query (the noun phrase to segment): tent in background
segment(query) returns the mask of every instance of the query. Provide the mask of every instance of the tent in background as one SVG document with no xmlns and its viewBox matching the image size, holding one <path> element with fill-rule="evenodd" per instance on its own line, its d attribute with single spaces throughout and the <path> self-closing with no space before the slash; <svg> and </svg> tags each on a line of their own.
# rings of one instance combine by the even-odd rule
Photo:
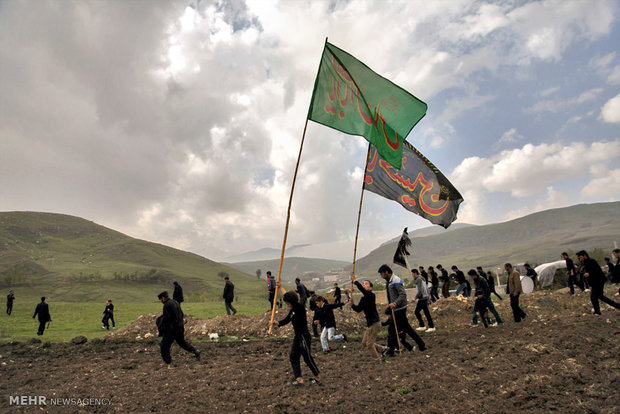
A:
<svg viewBox="0 0 620 414">
<path fill-rule="evenodd" d="M 554 276 L 558 268 L 559 269 L 566 268 L 566 264 L 565 260 L 560 260 L 558 261 L 541 264 L 534 269 L 538 275 L 538 280 L 542 288 L 546 287 L 551 286 L 554 280 Z"/>
</svg>

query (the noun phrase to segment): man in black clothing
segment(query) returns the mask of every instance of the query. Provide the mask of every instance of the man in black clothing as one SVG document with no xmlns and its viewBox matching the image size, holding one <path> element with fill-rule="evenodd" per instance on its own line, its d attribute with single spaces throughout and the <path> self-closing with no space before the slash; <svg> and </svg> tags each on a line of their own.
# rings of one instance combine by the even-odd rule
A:
<svg viewBox="0 0 620 414">
<path fill-rule="evenodd" d="M 419 273 L 425 280 L 428 284 L 429 280 L 428 274 L 425 270 L 423 266 L 419 266 Z"/>
<path fill-rule="evenodd" d="M 268 295 L 269 295 L 268 299 L 270 303 L 270 310 L 272 309 L 276 291 L 276 283 L 275 279 L 272 275 L 271 271 L 267 271 L 267 283 Z"/>
<path fill-rule="evenodd" d="M 318 297 L 318 295 L 316 295 L 315 291 L 309 291 L 310 295 L 309 304 L 309 309 L 314 312 L 313 316 L 313 320 L 312 324 L 313 334 L 315 338 L 319 338 L 318 328 L 318 324 L 315 324 L 315 321 L 319 321 L 317 311 L 316 300 Z"/>
<path fill-rule="evenodd" d="M 501 296 L 496 292 L 495 285 L 495 278 L 491 272 L 489 271 L 488 270 L 486 279 L 488 283 L 490 292 L 496 295 L 499 299 L 499 300 L 503 300 Z"/>
<path fill-rule="evenodd" d="M 301 305 L 305 307 L 308 295 L 308 291 L 306 287 L 301 282 L 299 278 L 295 278 L 296 287 L 296 291 L 299 296 L 299 301 Z"/>
<path fill-rule="evenodd" d="M 46 323 L 52 320 L 51 316 L 49 312 L 49 307 L 47 303 L 45 297 L 41 297 L 41 302 L 36 306 L 34 314 L 33 319 L 38 315 L 39 325 L 38 332 L 37 330 L 37 335 L 41 336 L 44 332 Z"/>
<path fill-rule="evenodd" d="M 115 329 L 115 323 L 113 315 L 114 307 L 111 300 L 107 300 L 105 309 L 104 309 L 102 322 L 103 324 L 102 329 L 106 329 L 109 330 L 109 323 L 110 319 L 112 321 L 113 329 Z"/>
<path fill-rule="evenodd" d="M 182 287 L 176 282 L 177 281 L 173 282 L 174 287 L 173 296 L 173 300 L 175 300 L 178 304 L 180 308 L 181 304 L 184 300 Z"/>
<path fill-rule="evenodd" d="M 435 267 L 441 272 L 441 276 L 439 278 L 443 283 L 442 290 L 442 294 L 444 298 L 448 298 L 450 295 L 449 291 L 450 289 L 450 278 L 448 274 L 447 270 L 445 270 L 441 264 L 439 264 Z"/>
<path fill-rule="evenodd" d="M 362 346 L 368 349 L 371 356 L 377 359 L 381 360 L 381 356 L 378 351 L 375 345 L 376 338 L 381 328 L 380 319 L 376 307 L 376 295 L 372 292 L 373 286 L 370 281 L 366 280 L 361 284 L 357 281 L 353 272 L 351 275 L 351 280 L 362 294 L 363 296 L 357 305 L 353 304 L 353 297 L 351 296 L 349 303 L 352 308 L 355 312 L 364 312 L 367 324 L 367 328 L 364 333 L 362 340 Z"/>
<path fill-rule="evenodd" d="M 388 327 L 388 347 L 384 352 L 384 356 L 393 356 L 398 343 L 397 333 L 402 331 L 409 335 L 416 343 L 420 351 L 426 350 L 427 348 L 423 340 L 410 325 L 406 313 L 408 304 L 406 292 L 402 281 L 398 276 L 394 275 L 389 265 L 383 264 L 378 270 L 379 275 L 386 281 L 386 294 L 388 302 L 388 306 L 386 310 L 386 314 L 394 314 L 394 321 Z"/>
<path fill-rule="evenodd" d="M 440 299 L 438 292 L 439 282 L 438 274 L 437 273 L 432 266 L 429 266 L 428 271 L 428 272 L 430 279 L 431 285 L 430 298 L 432 302 L 434 302 Z"/>
<path fill-rule="evenodd" d="M 13 291 L 14 290 L 10 290 L 8 295 L 7 296 L 7 307 L 6 312 L 8 316 L 11 316 L 13 305 L 13 304 L 15 297 Z"/>
<path fill-rule="evenodd" d="M 232 313 L 233 316 L 237 313 L 236 309 L 233 307 L 232 303 L 234 299 L 234 286 L 227 275 L 224 279 L 225 281 L 225 285 L 223 293 L 223 298 L 225 302 L 225 307 L 228 316 Z"/>
<path fill-rule="evenodd" d="M 336 304 L 341 303 L 341 290 L 338 285 L 338 283 L 334 283 L 334 303 Z"/>
<path fill-rule="evenodd" d="M 329 304 L 324 297 L 320 296 L 316 300 L 317 311 L 316 312 L 316 316 L 318 320 L 312 323 L 320 324 L 322 331 L 320 341 L 324 353 L 332 352 L 327 341 L 347 341 L 347 336 L 344 334 L 335 335 L 336 327 L 336 322 L 333 310 L 344 306 L 344 303 L 339 303 Z"/>
<path fill-rule="evenodd" d="M 588 280 L 591 287 L 591 300 L 594 310 L 594 315 L 601 315 L 599 301 L 600 300 L 617 309 L 620 309 L 620 303 L 615 302 L 604 296 L 603 290 L 606 279 L 602 270 L 596 260 L 592 259 L 585 250 L 577 252 L 577 257 L 584 266 L 584 277 Z"/>
<path fill-rule="evenodd" d="M 289 312 L 285 319 L 278 322 L 276 326 L 280 327 L 292 322 L 294 331 L 294 338 L 290 353 L 290 360 L 293 370 L 295 380 L 290 383 L 294 386 L 299 386 L 303 385 L 304 381 L 302 377 L 300 363 L 300 358 L 303 357 L 306 364 L 310 369 L 315 377 L 310 381 L 316 384 L 320 384 L 320 372 L 311 354 L 311 338 L 307 327 L 306 310 L 299 302 L 295 292 L 288 292 L 284 294 L 283 299 L 289 308 Z"/>
<path fill-rule="evenodd" d="M 456 281 L 458 285 L 455 295 L 457 297 L 462 290 L 464 297 L 469 297 L 471 288 L 468 288 L 469 284 L 466 279 L 464 273 L 457 268 L 456 264 L 451 267 L 455 274 Z"/>
<path fill-rule="evenodd" d="M 170 299 L 167 290 L 158 295 L 158 299 L 163 303 L 163 313 L 161 321 L 160 336 L 163 337 L 160 345 L 161 355 L 164 362 L 170 368 L 171 360 L 170 349 L 173 342 L 176 341 L 179 346 L 185 350 L 194 354 L 195 358 L 200 361 L 200 352 L 187 342 L 184 337 L 184 316 L 180 306 L 174 299 Z"/>
<path fill-rule="evenodd" d="M 568 253 L 564 252 L 561 255 L 566 263 L 567 273 L 568 279 L 568 283 L 570 290 L 570 294 L 573 295 L 574 293 L 574 285 L 576 284 L 583 292 L 584 288 L 582 284 L 578 281 L 575 267 L 574 262 L 569 258 Z"/>
<path fill-rule="evenodd" d="M 534 288 L 536 288 L 537 282 L 537 272 L 532 268 L 531 268 L 530 264 L 526 263 L 525 262 L 524 266 L 526 270 L 526 276 L 530 277 L 532 279 L 534 286 Z"/>
</svg>

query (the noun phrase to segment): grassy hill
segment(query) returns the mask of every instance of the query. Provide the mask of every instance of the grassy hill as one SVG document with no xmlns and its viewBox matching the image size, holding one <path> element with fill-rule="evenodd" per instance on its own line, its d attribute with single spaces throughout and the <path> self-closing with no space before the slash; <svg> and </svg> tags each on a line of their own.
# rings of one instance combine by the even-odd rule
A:
<svg viewBox="0 0 620 414">
<path fill-rule="evenodd" d="M 620 243 L 620 221 L 617 217 L 620 210 L 620 202 L 587 204 L 539 212 L 510 221 L 491 225 L 462 227 L 449 232 L 423 237 L 412 237 L 413 247 L 409 261 L 411 266 L 443 264 L 447 268 L 454 264 L 464 269 L 479 265 L 487 268 L 502 267 L 505 262 L 521 263 L 526 261 L 537 263 L 559 260 L 561 251 L 573 251 L 584 249 L 604 248 L 610 250 L 614 248 L 614 242 Z M 367 277 L 374 277 L 379 266 L 384 263 L 390 263 L 396 249 L 398 238 L 381 246 L 359 260 L 356 265 L 356 272 Z"/>
<path fill-rule="evenodd" d="M 350 262 L 336 260 L 312 258 L 294 257 L 285 257 L 283 262 L 282 277 L 284 281 L 293 282 L 296 277 L 300 277 L 304 272 L 313 272 L 323 274 L 331 269 L 340 268 L 344 268 L 350 266 Z M 260 269 L 264 278 L 266 271 L 270 270 L 274 276 L 277 276 L 280 258 L 271 260 L 251 261 L 246 262 L 232 263 L 228 265 L 249 274 L 256 274 L 256 270 Z"/>
<path fill-rule="evenodd" d="M 21 294 L 52 295 L 56 300 L 69 301 L 100 301 L 103 295 L 117 298 L 122 301 L 153 301 L 161 290 L 172 290 L 172 282 L 176 280 L 184 287 L 186 299 L 196 301 L 219 298 L 222 292 L 223 282 L 220 274 L 228 273 L 235 284 L 237 297 L 255 297 L 264 295 L 264 284 L 251 276 L 237 269 L 212 261 L 203 257 L 159 244 L 136 239 L 81 218 L 58 214 L 31 212 L 1 212 L 0 217 L 0 288 L 19 290 Z"/>
</svg>

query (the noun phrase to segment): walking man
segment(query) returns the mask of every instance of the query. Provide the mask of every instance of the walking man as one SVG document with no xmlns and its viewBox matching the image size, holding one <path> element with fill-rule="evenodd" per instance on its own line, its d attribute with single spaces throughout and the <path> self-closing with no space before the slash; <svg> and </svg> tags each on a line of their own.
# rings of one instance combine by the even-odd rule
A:
<svg viewBox="0 0 620 414">
<path fill-rule="evenodd" d="M 568 278 L 568 283 L 571 295 L 575 294 L 574 293 L 574 285 L 576 284 L 583 292 L 584 288 L 582 284 L 578 281 L 576 273 L 575 266 L 573 261 L 565 251 L 561 255 L 566 263 L 567 272 Z"/>
<path fill-rule="evenodd" d="M 436 330 L 428 307 L 429 294 L 427 286 L 427 282 L 416 269 L 412 269 L 412 275 L 416 284 L 416 295 L 413 301 L 416 302 L 415 315 L 419 323 L 419 327 L 415 329 L 418 331 L 434 332 Z M 423 311 L 428 322 L 428 329 L 425 325 L 421 315 L 422 310 Z"/>
<path fill-rule="evenodd" d="M 10 290 L 8 295 L 7 296 L 7 305 L 6 312 L 8 316 L 11 316 L 13 305 L 14 300 L 15 298 L 13 290 Z"/>
<path fill-rule="evenodd" d="M 275 279 L 272 275 L 271 271 L 267 271 L 267 288 L 269 296 L 270 307 L 270 311 L 273 307 L 273 303 L 275 295 L 276 289 L 276 283 Z"/>
<path fill-rule="evenodd" d="M 337 283 L 334 283 L 334 303 L 336 304 L 341 303 L 341 290 Z"/>
<path fill-rule="evenodd" d="M 604 296 L 604 284 L 606 279 L 602 270 L 596 260 L 592 259 L 585 250 L 577 252 L 577 257 L 583 265 L 584 269 L 584 276 L 589 282 L 591 289 L 590 297 L 594 310 L 594 315 L 601 315 L 599 300 L 604 302 L 616 309 L 620 309 L 620 303 L 615 302 Z"/>
<path fill-rule="evenodd" d="M 115 323 L 113 315 L 114 307 L 111 300 L 107 300 L 105 309 L 104 309 L 102 322 L 103 324 L 102 329 L 106 329 L 109 330 L 109 323 L 110 319 L 112 321 L 113 329 L 115 329 Z"/>
<path fill-rule="evenodd" d="M 462 271 L 460 271 L 456 265 L 454 265 L 450 268 L 454 271 L 456 280 L 458 286 L 454 296 L 458 296 L 461 291 L 463 292 L 463 296 L 465 297 L 469 297 L 468 286 L 468 284 L 464 274 Z"/>
<path fill-rule="evenodd" d="M 491 291 L 489 285 L 488 280 L 492 280 L 492 276 L 486 279 L 480 276 L 480 272 L 477 272 L 472 269 L 468 271 L 468 273 L 475 283 L 476 289 L 476 298 L 481 301 L 480 303 L 492 313 L 495 317 L 497 325 L 502 326 L 503 322 L 491 299 Z M 478 316 L 475 305 L 474 309 L 471 326 L 478 326 L 477 318 Z"/>
<path fill-rule="evenodd" d="M 530 277 L 532 279 L 534 286 L 534 288 L 536 288 L 537 282 L 537 272 L 532 268 L 531 268 L 530 264 L 526 263 L 525 262 L 524 266 L 526 270 L 526 276 Z"/>
<path fill-rule="evenodd" d="M 170 347 L 175 340 L 179 346 L 183 349 L 194 354 L 195 358 L 200 362 L 200 352 L 186 341 L 184 337 L 184 315 L 178 302 L 174 299 L 170 299 L 167 290 L 158 295 L 158 299 L 163 303 L 163 314 L 158 321 L 158 328 L 160 328 L 160 336 L 162 336 L 162 340 L 160 343 L 161 356 L 165 364 L 170 367 L 171 362 Z"/>
<path fill-rule="evenodd" d="M 362 339 L 362 346 L 365 347 L 373 358 L 381 360 L 381 357 L 375 345 L 376 338 L 381 329 L 380 319 L 376 307 L 376 295 L 372 292 L 373 286 L 370 281 L 366 280 L 361 284 L 357 281 L 354 272 L 351 275 L 351 280 L 362 294 L 363 296 L 357 305 L 354 304 L 352 294 L 349 301 L 350 305 L 355 312 L 363 312 L 366 319 L 367 326 Z"/>
<path fill-rule="evenodd" d="M 519 323 L 527 317 L 526 313 L 520 308 L 519 303 L 519 297 L 522 292 L 522 286 L 519 273 L 510 263 L 506 263 L 504 267 L 508 275 L 508 283 L 511 305 L 515 322 Z"/>
<path fill-rule="evenodd" d="M 227 314 L 228 315 L 232 314 L 233 315 L 237 314 L 237 310 L 233 307 L 232 303 L 234 299 L 234 286 L 227 275 L 224 277 L 225 283 L 223 294 L 223 298 L 225 302 L 225 306 Z"/>
<path fill-rule="evenodd" d="M 38 315 L 39 327 L 37 333 L 39 336 L 43 335 L 47 322 L 52 321 L 51 316 L 49 312 L 49 307 L 46 301 L 46 297 L 41 297 L 41 301 L 36 307 L 34 312 L 33 319 Z"/>
<path fill-rule="evenodd" d="M 488 283 L 490 293 L 494 294 L 500 299 L 498 300 L 503 300 L 501 296 L 496 292 L 495 285 L 495 279 L 493 275 L 490 271 L 489 272 L 488 270 L 486 279 Z"/>
<path fill-rule="evenodd" d="M 430 298 L 432 302 L 434 302 L 440 299 L 438 292 L 439 282 L 438 274 L 437 273 L 432 266 L 429 266 L 428 271 L 430 278 L 431 285 Z"/>
<path fill-rule="evenodd" d="M 295 278 L 296 287 L 296 291 L 299 296 L 299 303 L 303 306 L 305 307 L 308 296 L 308 291 L 306 287 L 301 282 L 299 278 Z"/>
<path fill-rule="evenodd" d="M 449 291 L 450 289 L 450 278 L 446 269 L 444 269 L 442 265 L 438 264 L 436 267 L 441 273 L 440 279 L 443 283 L 442 290 L 442 296 L 447 299 L 450 295 Z"/>
<path fill-rule="evenodd" d="M 409 335 L 416 343 L 420 351 L 426 350 L 427 348 L 423 340 L 410 325 L 406 313 L 408 304 L 406 292 L 402 280 L 397 276 L 393 275 L 391 268 L 387 264 L 383 264 L 378 270 L 379 275 L 386 281 L 386 292 L 388 303 L 388 307 L 385 314 L 390 314 L 393 312 L 394 318 L 388 326 L 388 346 L 384 353 L 385 356 L 394 356 L 394 351 L 398 345 L 398 340 L 397 336 L 399 331 L 402 331 Z"/>
</svg>

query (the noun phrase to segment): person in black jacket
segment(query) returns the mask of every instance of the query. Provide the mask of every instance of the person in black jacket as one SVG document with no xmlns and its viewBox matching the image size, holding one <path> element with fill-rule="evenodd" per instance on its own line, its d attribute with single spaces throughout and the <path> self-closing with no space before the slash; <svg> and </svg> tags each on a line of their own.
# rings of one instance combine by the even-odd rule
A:
<svg viewBox="0 0 620 414">
<path fill-rule="evenodd" d="M 231 315 L 230 314 L 234 315 L 238 312 L 232 305 L 234 298 L 234 286 L 232 282 L 230 282 L 229 277 L 225 275 L 224 279 L 225 281 L 225 285 L 223 293 L 223 297 L 225 304 L 227 315 Z"/>
<path fill-rule="evenodd" d="M 448 274 L 447 269 L 446 271 L 440 263 L 436 267 L 441 273 L 440 279 L 443 283 L 442 290 L 442 294 L 444 298 L 448 298 L 450 295 L 449 291 L 450 289 L 450 278 Z"/>
<path fill-rule="evenodd" d="M 183 313 L 177 301 L 169 298 L 168 292 L 164 291 L 158 295 L 158 299 L 163 303 L 163 313 L 161 321 L 160 334 L 162 338 L 160 345 L 161 355 L 164 362 L 170 368 L 171 360 L 170 349 L 173 342 L 176 341 L 179 346 L 185 350 L 194 354 L 195 358 L 199 361 L 201 355 L 199 351 L 187 342 L 184 337 L 184 326 Z"/>
<path fill-rule="evenodd" d="M 292 322 L 294 333 L 294 338 L 290 353 L 290 361 L 292 366 L 295 379 L 290 384 L 294 386 L 299 386 L 303 385 L 304 381 L 302 377 L 300 363 L 300 358 L 303 357 L 306 364 L 310 369 L 315 377 L 311 379 L 311 383 L 320 384 L 320 372 L 311 354 L 311 338 L 307 327 L 306 310 L 298 301 L 296 292 L 288 292 L 284 294 L 283 299 L 289 309 L 288 315 L 282 320 L 278 322 L 276 326 L 280 327 Z"/>
<path fill-rule="evenodd" d="M 317 315 L 318 320 L 312 323 L 319 324 L 322 328 L 321 339 L 320 339 L 322 348 L 324 353 L 332 352 L 327 341 L 347 341 L 347 337 L 343 334 L 335 335 L 336 325 L 335 317 L 333 311 L 335 309 L 344 307 L 344 303 L 339 303 L 329 304 L 324 297 L 320 296 L 316 299 Z"/>
<path fill-rule="evenodd" d="M 299 278 L 295 278 L 296 287 L 296 291 L 299 296 L 299 301 L 301 305 L 305 307 L 308 296 L 308 291 L 304 284 L 302 284 Z"/>
<path fill-rule="evenodd" d="M 567 270 L 568 281 L 568 285 L 570 290 L 570 294 L 573 295 L 574 293 L 574 285 L 576 285 L 580 288 L 583 293 L 584 287 L 580 282 L 577 277 L 575 266 L 573 261 L 565 251 L 561 255 L 565 261 Z"/>
<path fill-rule="evenodd" d="M 41 302 L 36 306 L 34 314 L 33 319 L 38 315 L 39 325 L 38 332 L 37 330 L 37 335 L 41 336 L 44 332 L 46 323 L 52 320 L 51 316 L 49 312 L 49 307 L 46 301 L 46 297 L 41 297 Z"/>
<path fill-rule="evenodd" d="M 375 343 L 377 335 L 381 329 L 381 325 L 376 306 L 376 295 L 372 292 L 373 286 L 370 281 L 366 280 L 361 284 L 357 281 L 354 272 L 351 275 L 351 280 L 362 294 L 363 296 L 356 306 L 353 302 L 353 297 L 351 296 L 349 303 L 352 308 L 355 312 L 363 312 L 366 319 L 367 326 L 362 339 L 362 346 L 368 349 L 371 356 L 379 360 L 382 359 L 378 351 Z"/>
<path fill-rule="evenodd" d="M 584 269 L 584 277 L 588 280 L 591 287 L 591 300 L 594 310 L 594 315 L 601 315 L 599 300 L 604 302 L 616 309 L 620 309 L 620 303 L 615 302 L 604 296 L 603 290 L 606 279 L 604 274 L 597 261 L 592 259 L 585 250 L 577 252 L 577 257 L 583 265 Z"/>
<path fill-rule="evenodd" d="M 315 323 L 315 321 L 318 321 L 318 315 L 317 311 L 316 300 L 318 297 L 318 295 L 316 295 L 315 291 L 309 291 L 310 295 L 309 302 L 309 309 L 314 312 L 313 315 L 312 328 L 314 337 L 317 338 L 319 337 L 318 328 L 318 324 Z"/>
<path fill-rule="evenodd" d="M 6 312 L 8 316 L 11 316 L 13 305 L 14 300 L 15 298 L 13 290 L 10 290 L 8 295 L 7 296 L 7 307 Z"/>
<path fill-rule="evenodd" d="M 184 300 L 183 290 L 179 283 L 176 281 L 173 282 L 174 287 L 173 296 L 173 300 L 175 300 L 178 304 L 180 308 L 181 304 Z"/>
<path fill-rule="evenodd" d="M 334 303 L 336 304 L 341 303 L 341 289 L 338 285 L 338 283 L 334 283 Z"/>
<path fill-rule="evenodd" d="M 501 296 L 496 292 L 495 285 L 495 280 L 493 275 L 489 270 L 486 274 L 486 279 L 488 283 L 490 293 L 494 294 L 500 299 L 498 300 L 503 300 Z M 482 267 L 477 267 L 478 272 L 480 275 L 482 270 L 483 274 Z"/>
<path fill-rule="evenodd" d="M 434 302 L 440 299 L 438 292 L 439 282 L 438 274 L 437 273 L 432 266 L 429 266 L 428 271 L 430 279 L 431 284 L 430 297 L 431 301 Z"/>
<path fill-rule="evenodd" d="M 455 295 L 457 297 L 462 290 L 464 297 L 469 297 L 471 288 L 468 288 L 469 284 L 463 272 L 454 264 L 451 268 L 455 274 L 456 281 L 458 285 Z"/>
<path fill-rule="evenodd" d="M 114 309 L 114 305 L 113 305 L 111 300 L 107 300 L 105 309 L 104 309 L 102 322 L 103 324 L 102 329 L 106 329 L 109 330 L 109 323 L 110 319 L 112 321 L 113 329 L 115 329 L 115 323 L 113 313 Z"/>
</svg>

